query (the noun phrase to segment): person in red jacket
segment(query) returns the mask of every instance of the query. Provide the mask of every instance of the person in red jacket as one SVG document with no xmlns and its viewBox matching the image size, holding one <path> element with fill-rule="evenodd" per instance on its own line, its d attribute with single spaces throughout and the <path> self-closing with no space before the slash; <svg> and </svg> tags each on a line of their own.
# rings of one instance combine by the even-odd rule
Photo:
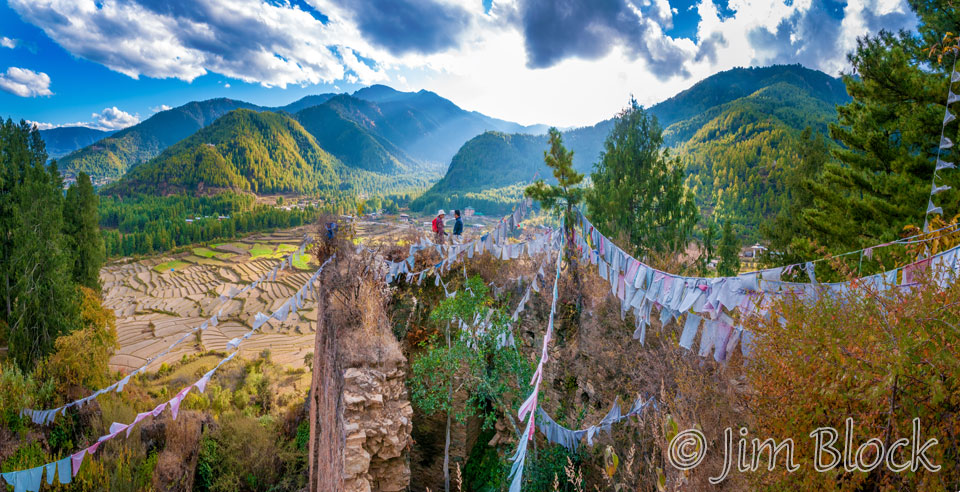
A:
<svg viewBox="0 0 960 492">
<path fill-rule="evenodd" d="M 442 244 L 445 242 L 445 238 L 446 234 L 444 230 L 444 223 L 445 211 L 442 209 L 440 209 L 437 216 L 433 219 L 432 224 L 432 228 L 435 235 L 435 244 Z"/>
</svg>

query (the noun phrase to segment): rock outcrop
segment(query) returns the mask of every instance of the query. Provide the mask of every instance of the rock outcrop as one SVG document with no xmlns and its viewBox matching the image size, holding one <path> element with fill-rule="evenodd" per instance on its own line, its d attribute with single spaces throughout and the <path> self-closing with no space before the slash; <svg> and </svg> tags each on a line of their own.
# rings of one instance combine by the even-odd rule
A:
<svg viewBox="0 0 960 492">
<path fill-rule="evenodd" d="M 343 394 L 345 443 L 344 450 L 344 490 L 351 492 L 373 491 L 392 492 L 406 490 L 410 480 L 410 471 L 406 456 L 411 439 L 413 410 L 407 396 L 404 384 L 404 372 L 397 367 L 386 372 L 370 367 L 353 367 L 345 369 Z"/>
<path fill-rule="evenodd" d="M 320 303 L 314 364 L 314 374 L 310 400 L 311 435 L 310 444 L 310 475 L 308 487 L 309 491 L 362 492 L 393 492 L 406 490 L 410 482 L 409 451 L 412 444 L 413 411 L 404 382 L 406 360 L 389 326 L 384 308 L 386 299 L 383 283 L 363 272 L 369 272 L 357 257 L 335 261 L 321 279 L 322 286 L 317 292 Z"/>
</svg>

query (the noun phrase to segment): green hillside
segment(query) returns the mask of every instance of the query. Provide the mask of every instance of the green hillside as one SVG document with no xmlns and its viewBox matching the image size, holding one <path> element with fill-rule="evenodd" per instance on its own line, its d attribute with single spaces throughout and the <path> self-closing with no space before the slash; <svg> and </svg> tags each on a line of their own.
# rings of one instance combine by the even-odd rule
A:
<svg viewBox="0 0 960 492">
<path fill-rule="evenodd" d="M 59 167 L 68 173 L 85 172 L 95 178 L 107 177 L 116 178 L 121 176 L 137 164 L 151 159 L 170 146 L 210 124 L 222 115 L 239 108 L 258 109 L 255 105 L 240 101 L 222 98 L 196 102 L 192 102 L 179 107 L 157 113 L 139 124 L 129 127 L 64 156 L 59 162 Z"/>
<path fill-rule="evenodd" d="M 688 166 L 688 184 L 695 187 L 702 209 L 711 210 L 719 204 L 733 207 L 730 211 L 745 218 L 740 224 L 744 228 L 754 228 L 760 218 L 776 212 L 782 201 L 776 196 L 782 185 L 783 172 L 796 156 L 799 134 L 806 126 L 825 134 L 828 124 L 836 119 L 835 105 L 847 101 L 842 82 L 823 73 L 792 65 L 747 69 L 736 69 L 714 75 L 649 110 L 665 128 L 664 138 Z M 538 170 L 541 178 L 553 179 L 544 172 L 543 153 L 547 146 L 546 137 L 485 133 L 467 142 L 453 159 L 446 176 L 412 204 L 412 209 L 425 211 L 440 207 L 479 206 L 465 197 L 485 203 L 511 203 L 499 195 L 530 179 Z M 563 135 L 565 146 L 574 152 L 574 168 L 588 175 L 603 149 L 603 142 L 612 125 L 611 119 L 592 126 L 566 131 Z M 496 207 L 487 214 L 504 211 Z"/>
<path fill-rule="evenodd" d="M 744 235 L 753 240 L 759 237 L 758 224 L 777 213 L 788 202 L 785 185 L 799 160 L 802 129 L 809 126 L 814 132 L 826 133 L 828 123 L 836 119 L 834 106 L 812 96 L 805 90 L 783 81 L 705 113 L 706 123 L 688 125 L 697 128 L 696 132 L 676 149 L 687 167 L 687 184 L 695 190 L 701 210 L 710 211 L 716 208 L 722 215 L 731 217 Z"/>
<path fill-rule="evenodd" d="M 339 95 L 329 100 L 323 105 L 309 107 L 298 112 L 295 116 L 305 129 L 314 136 L 320 146 L 335 156 L 349 167 L 384 174 L 396 174 L 406 171 L 416 170 L 420 165 L 389 140 L 380 135 L 365 115 L 376 113 L 380 110 L 372 103 L 344 95 Z"/>
<path fill-rule="evenodd" d="M 135 192 L 166 194 L 184 191 L 206 192 L 225 189 L 258 193 L 291 192 L 307 192 L 338 186 L 341 163 L 318 145 L 316 141 L 296 120 L 285 114 L 238 109 L 229 113 L 212 124 L 164 151 L 159 156 L 133 169 L 118 182 L 108 188 L 108 192 L 126 193 Z"/>
</svg>

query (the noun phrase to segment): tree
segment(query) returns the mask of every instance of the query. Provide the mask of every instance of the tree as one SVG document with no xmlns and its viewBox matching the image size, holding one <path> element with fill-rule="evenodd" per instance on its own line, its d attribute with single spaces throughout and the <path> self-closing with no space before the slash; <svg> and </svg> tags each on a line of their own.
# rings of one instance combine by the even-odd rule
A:
<svg viewBox="0 0 960 492">
<path fill-rule="evenodd" d="M 910 2 L 918 16 L 917 34 L 884 32 L 858 40 L 857 50 L 848 57 L 855 71 L 843 78 L 853 102 L 838 108 L 839 123 L 830 126 L 830 136 L 842 144 L 832 152 L 840 163 L 828 163 L 811 188 L 815 205 L 803 211 L 802 222 L 815 243 L 836 253 L 896 239 L 905 226 L 923 224 L 937 156 L 953 59 L 952 53 L 940 59 L 930 56 L 930 48 L 942 53 L 940 43 L 946 32 L 958 32 L 960 17 L 956 6 L 948 3 L 916 0 Z M 938 194 L 935 199 L 949 217 L 957 212 L 960 198 L 956 191 L 960 177 L 954 169 L 939 171 L 937 184 L 953 186 L 953 190 Z M 944 135 L 956 143 L 959 125 L 953 122 L 946 126 Z M 941 154 L 942 161 L 957 162 L 958 155 L 955 147 Z M 949 110 L 955 115 L 959 109 L 955 103 Z"/>
<path fill-rule="evenodd" d="M 731 221 L 728 218 L 724 223 L 721 234 L 718 252 L 719 260 L 717 271 L 719 276 L 732 276 L 737 275 L 740 269 L 740 261 L 739 257 L 741 245 L 739 238 L 734 232 Z"/>
<path fill-rule="evenodd" d="M 412 362 L 409 385 L 413 402 L 428 415 L 444 411 L 447 416 L 447 424 L 444 457 L 445 490 L 449 490 L 449 454 L 451 421 L 454 417 L 463 424 L 469 416 L 480 416 L 484 428 L 491 428 L 502 414 L 512 424 L 519 439 L 520 431 L 513 418 L 516 395 L 526 394 L 527 388 L 517 388 L 520 382 L 526 383 L 530 376 L 529 367 L 517 351 L 509 347 L 502 347 L 498 340 L 510 335 L 509 316 L 500 309 L 492 309 L 493 299 L 488 296 L 489 288 L 479 276 L 470 277 L 454 297 L 444 299 L 431 314 L 431 319 L 446 326 L 443 340 L 436 334 L 421 344 L 426 350 Z M 458 413 L 454 407 L 455 393 L 465 394 L 465 407 Z M 468 323 L 465 331 L 457 329 L 461 320 Z M 518 384 L 511 384 L 515 377 Z"/>
<path fill-rule="evenodd" d="M 538 201 L 544 208 L 549 210 L 556 216 L 563 218 L 567 237 L 568 257 L 573 250 L 574 241 L 572 235 L 574 229 L 575 219 L 573 212 L 573 208 L 582 201 L 584 191 L 580 186 L 583 180 L 584 175 L 575 171 L 572 164 L 573 152 L 566 149 L 563 144 L 561 132 L 555 128 L 549 128 L 549 150 L 544 152 L 544 160 L 547 166 L 553 170 L 553 176 L 557 181 L 557 185 L 548 185 L 541 179 L 526 188 L 523 192 L 526 196 Z"/>
<path fill-rule="evenodd" d="M 56 337 L 70 332 L 79 325 L 77 292 L 72 281 L 72 267 L 64 238 L 62 183 L 56 164 L 46 165 L 47 155 L 39 132 L 25 123 L 15 124 L 9 119 L 0 126 L 0 259 L 0 297 L 4 305 L 0 317 L 5 324 L 10 355 L 26 371 L 38 360 L 52 351 Z"/>
<path fill-rule="evenodd" d="M 607 235 L 623 235 L 632 247 L 634 256 L 643 257 L 652 252 L 660 253 L 680 251 L 685 247 L 698 218 L 698 213 L 692 192 L 685 188 L 683 167 L 677 159 L 671 160 L 668 151 L 662 148 L 663 142 L 662 131 L 655 117 L 646 112 L 635 99 L 631 99 L 630 106 L 617 115 L 613 128 L 604 143 L 604 150 L 591 175 L 594 187 L 587 195 L 589 210 L 594 223 Z"/>
<path fill-rule="evenodd" d="M 716 248 L 717 234 L 718 234 L 716 222 L 711 219 L 704 233 L 703 244 L 703 251 L 700 260 L 699 268 L 700 268 L 701 275 L 705 275 L 708 267 L 713 260 Z"/>
<path fill-rule="evenodd" d="M 104 261 L 105 255 L 104 241 L 99 229 L 99 199 L 95 192 L 89 176 L 82 172 L 78 175 L 76 183 L 69 188 L 66 195 L 64 211 L 65 221 L 65 231 L 71 239 L 73 254 L 73 278 L 77 283 L 99 292 L 100 288 L 99 271 Z"/>
</svg>

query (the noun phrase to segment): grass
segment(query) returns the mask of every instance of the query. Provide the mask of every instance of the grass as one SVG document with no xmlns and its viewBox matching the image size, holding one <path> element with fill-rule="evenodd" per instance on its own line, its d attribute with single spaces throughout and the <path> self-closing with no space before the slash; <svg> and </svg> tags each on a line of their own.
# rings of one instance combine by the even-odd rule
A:
<svg viewBox="0 0 960 492">
<path fill-rule="evenodd" d="M 312 257 L 308 254 L 298 255 L 299 256 L 294 257 L 293 262 L 293 267 L 300 270 L 307 270 L 311 269 L 309 263 Z"/>
<path fill-rule="evenodd" d="M 274 251 L 272 247 L 260 243 L 256 243 L 249 251 L 252 258 L 256 258 L 266 256 L 270 256 L 274 254 Z"/>
<path fill-rule="evenodd" d="M 198 248 L 193 248 L 192 253 L 197 256 L 205 258 L 212 258 L 217 255 L 217 253 L 207 248 L 201 247 L 196 247 Z"/>
<path fill-rule="evenodd" d="M 282 253 L 286 253 L 294 251 L 297 249 L 297 246 L 288 244 L 279 244 L 276 251 Z"/>
<path fill-rule="evenodd" d="M 220 253 L 216 254 L 215 258 L 222 260 L 226 260 L 232 258 L 236 256 L 236 254 L 234 253 L 224 252 L 226 253 Z"/>
<path fill-rule="evenodd" d="M 152 268 L 156 271 L 160 273 L 168 272 L 172 269 L 181 269 L 185 267 L 190 265 L 190 263 L 178 260 L 172 260 L 157 265 Z"/>
</svg>

